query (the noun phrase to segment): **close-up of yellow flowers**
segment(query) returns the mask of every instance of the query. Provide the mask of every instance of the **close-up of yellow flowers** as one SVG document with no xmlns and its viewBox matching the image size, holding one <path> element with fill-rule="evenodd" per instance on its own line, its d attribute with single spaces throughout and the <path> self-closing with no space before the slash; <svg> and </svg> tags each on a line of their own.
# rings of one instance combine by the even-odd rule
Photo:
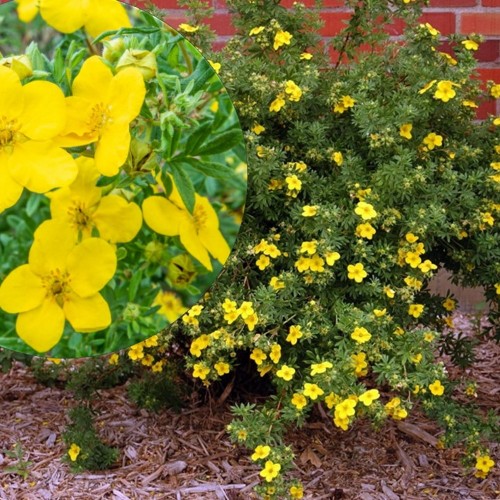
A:
<svg viewBox="0 0 500 500">
<path fill-rule="evenodd" d="M 104 329 L 112 322 L 108 304 L 98 292 L 114 275 L 117 263 L 115 251 L 110 244 L 99 238 L 89 238 L 78 244 L 73 232 L 65 223 L 53 220 L 44 222 L 35 233 L 35 239 L 30 251 L 28 263 L 15 269 L 5 278 L 0 287 L 0 307 L 10 313 L 18 314 L 16 328 L 19 335 L 25 342 L 38 352 L 45 352 L 52 348 L 61 338 L 66 320 L 78 332 L 90 332 Z"/>
</svg>

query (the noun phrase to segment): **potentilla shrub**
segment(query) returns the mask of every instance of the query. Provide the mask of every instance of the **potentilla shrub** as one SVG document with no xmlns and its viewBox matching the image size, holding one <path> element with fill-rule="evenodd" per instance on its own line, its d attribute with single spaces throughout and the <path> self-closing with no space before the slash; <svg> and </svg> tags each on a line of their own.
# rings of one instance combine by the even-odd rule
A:
<svg viewBox="0 0 500 500">
<path fill-rule="evenodd" d="M 500 83 L 483 84 L 476 78 L 474 53 L 482 41 L 479 36 L 450 35 L 450 52 L 441 52 L 442 35 L 431 25 L 417 22 L 422 2 L 374 0 L 367 5 L 357 3 L 351 22 L 334 42 L 340 64 L 330 64 L 318 33 L 319 15 L 297 2 L 289 11 L 273 0 L 227 0 L 237 32 L 222 52 L 208 55 L 221 65 L 220 74 L 245 129 L 250 173 L 246 212 L 236 247 L 212 291 L 161 337 L 164 345 L 186 346 L 188 370 L 206 386 L 232 372 L 252 371 L 275 388 L 263 405 L 243 404 L 234 407 L 235 420 L 227 428 L 234 442 L 246 446 L 261 469 L 257 492 L 265 498 L 303 497 L 301 483 L 285 480 L 294 456 L 282 439 L 286 430 L 304 423 L 316 405 L 321 405 L 337 429 L 348 431 L 362 418 L 381 426 L 388 420 L 404 420 L 418 403 L 447 429 L 442 445 L 463 441 L 466 461 L 484 479 L 493 464 L 484 443 L 495 423 L 453 402 L 454 387 L 442 362 L 436 359 L 436 347 L 444 328 L 453 326 L 451 314 L 458 304 L 452 296 L 441 297 L 430 294 L 426 286 L 440 268 L 452 269 L 459 282 L 484 286 L 493 312 L 498 308 L 500 252 L 498 223 L 500 167 L 500 117 L 476 121 L 476 109 L 481 102 L 500 97 Z M 382 26 L 397 16 L 406 20 L 408 28 L 400 41 L 389 41 Z"/>
</svg>

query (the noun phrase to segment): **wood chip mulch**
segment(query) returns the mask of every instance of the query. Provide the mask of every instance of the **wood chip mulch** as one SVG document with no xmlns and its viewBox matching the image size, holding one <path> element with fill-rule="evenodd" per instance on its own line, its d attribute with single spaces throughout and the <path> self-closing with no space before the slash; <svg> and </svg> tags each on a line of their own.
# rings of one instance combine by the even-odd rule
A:
<svg viewBox="0 0 500 500">
<path fill-rule="evenodd" d="M 67 423 L 66 411 L 76 403 L 69 391 L 44 387 L 35 381 L 30 371 L 20 364 L 15 364 L 10 373 L 0 376 L 0 500 L 45 500 L 110 499 L 114 500 L 213 499 L 254 499 L 252 489 L 259 481 L 259 467 L 252 463 L 244 449 L 232 445 L 224 429 L 231 420 L 229 405 L 194 404 L 178 413 L 166 410 L 157 414 L 138 409 L 127 399 L 125 386 L 104 391 L 96 406 L 100 412 L 97 423 L 104 441 L 120 449 L 120 464 L 106 472 L 73 474 L 60 458 L 66 450 L 60 437 Z M 486 479 L 480 481 L 462 467 L 460 448 L 442 450 L 435 446 L 441 432 L 437 426 L 417 411 L 402 423 L 390 422 L 379 432 L 374 431 L 368 422 L 359 422 L 348 432 L 340 431 L 319 415 L 301 429 L 290 431 L 288 439 L 296 454 L 296 476 L 304 483 L 306 499 L 417 500 L 432 499 L 455 500 L 487 500 L 500 498 L 500 444 L 490 443 L 491 456 L 497 464 Z M 478 382 L 476 405 L 483 411 L 498 411 L 500 390 L 500 346 L 489 340 L 477 348 L 477 361 L 471 373 Z M 29 462 L 27 477 L 4 470 L 17 462 L 5 453 L 17 443 L 22 446 L 24 460 Z M 457 320 L 462 329 L 470 326 L 470 318 L 460 314 Z M 459 376 L 457 369 L 449 366 L 451 377 Z"/>
</svg>

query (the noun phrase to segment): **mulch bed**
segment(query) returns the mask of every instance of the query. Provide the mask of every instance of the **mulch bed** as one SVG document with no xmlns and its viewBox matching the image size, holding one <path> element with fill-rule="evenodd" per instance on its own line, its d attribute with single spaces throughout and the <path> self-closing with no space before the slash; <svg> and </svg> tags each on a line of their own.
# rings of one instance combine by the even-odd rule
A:
<svg viewBox="0 0 500 500">
<path fill-rule="evenodd" d="M 75 404 L 70 391 L 45 387 L 36 382 L 30 371 L 20 364 L 15 364 L 9 373 L 0 377 L 0 499 L 10 500 L 137 499 L 253 499 L 252 487 L 259 482 L 259 467 L 252 463 L 245 450 L 230 443 L 224 427 L 232 420 L 228 404 L 216 405 L 197 402 L 177 413 L 165 409 L 157 414 L 138 409 L 128 400 L 123 386 L 103 391 L 96 406 L 100 412 L 96 422 L 104 440 L 121 449 L 119 465 L 105 472 L 73 474 L 61 459 L 65 449 L 60 437 L 67 423 L 66 411 Z M 442 450 L 434 446 L 441 432 L 435 424 L 417 411 L 402 423 L 389 422 L 381 432 L 375 432 L 368 422 L 359 422 L 348 432 L 341 432 L 319 414 L 301 429 L 290 431 L 288 439 L 295 452 L 297 469 L 294 473 L 304 483 L 307 499 L 415 500 L 430 499 L 457 500 L 486 500 L 500 498 L 499 443 L 490 443 L 492 458 L 498 463 L 485 480 L 478 480 L 460 465 L 460 448 Z M 498 410 L 500 387 L 500 346 L 490 341 L 480 345 L 477 350 L 477 361 L 472 372 L 478 383 L 476 404 L 482 410 Z M 17 463 L 4 453 L 20 442 L 24 460 L 31 462 L 26 479 L 4 469 Z M 471 327 L 470 318 L 459 314 L 456 320 L 462 331 Z M 458 369 L 449 366 L 451 377 L 458 377 Z"/>
</svg>

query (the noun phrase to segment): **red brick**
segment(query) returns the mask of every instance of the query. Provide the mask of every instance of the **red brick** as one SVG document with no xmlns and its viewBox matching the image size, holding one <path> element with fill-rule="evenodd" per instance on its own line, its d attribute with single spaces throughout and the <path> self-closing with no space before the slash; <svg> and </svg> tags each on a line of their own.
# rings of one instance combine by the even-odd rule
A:
<svg viewBox="0 0 500 500">
<path fill-rule="evenodd" d="M 164 17 L 163 21 L 169 26 L 177 30 L 179 25 L 179 24 L 184 23 L 186 22 L 186 18 L 179 15 L 171 16 L 168 15 Z M 182 34 L 182 31 L 179 32 Z"/>
<path fill-rule="evenodd" d="M 281 3 L 284 7 L 291 7 L 296 1 L 302 3 L 308 7 L 311 7 L 315 5 L 315 0 L 282 0 Z M 342 7 L 346 4 L 344 0 L 323 0 L 323 8 L 334 7 Z"/>
<path fill-rule="evenodd" d="M 475 6 L 479 4 L 479 0 L 430 0 L 429 7 L 442 7 L 446 8 L 461 7 L 471 7 Z M 499 0 L 492 0 L 497 1 Z"/>
<path fill-rule="evenodd" d="M 500 0 L 482 0 L 482 5 L 486 7 L 500 7 Z"/>
<path fill-rule="evenodd" d="M 480 79 L 484 81 L 491 80 L 495 82 L 496 83 L 500 83 L 500 68 L 481 68 L 477 71 L 479 72 Z"/>
<path fill-rule="evenodd" d="M 347 20 L 351 17 L 349 13 L 343 12 L 341 13 L 323 12 L 321 16 L 325 23 L 323 27 L 320 31 L 320 34 L 324 36 L 332 36 L 337 35 L 340 31 L 346 27 L 346 25 L 343 21 Z"/>
<path fill-rule="evenodd" d="M 500 41 L 496 40 L 488 40 L 480 44 L 478 51 L 475 54 L 476 59 L 481 62 L 494 62 L 500 59 Z"/>
<path fill-rule="evenodd" d="M 491 12 L 485 13 L 462 13 L 461 32 L 464 33 L 479 33 L 485 35 L 500 35 L 500 13 Z"/>
<path fill-rule="evenodd" d="M 233 35 L 236 31 L 234 27 L 231 22 L 232 15 L 225 13 L 216 13 L 212 18 L 206 19 L 206 23 L 211 26 L 211 27 L 217 34 L 219 36 Z"/>
<path fill-rule="evenodd" d="M 476 113 L 477 119 L 485 119 L 490 115 L 496 115 L 497 113 L 496 106 L 496 102 L 493 100 L 484 103 L 479 106 Z"/>
<path fill-rule="evenodd" d="M 163 9 L 181 9 L 181 8 L 178 4 L 178 0 L 154 0 L 154 3 L 158 8 Z"/>
<path fill-rule="evenodd" d="M 397 18 L 391 23 L 386 25 L 385 30 L 385 32 L 392 36 L 397 36 L 402 34 L 405 27 L 405 23 L 402 19 L 398 18 Z"/>
<path fill-rule="evenodd" d="M 421 16 L 420 21 L 422 23 L 428 23 L 438 30 L 444 35 L 452 34 L 456 32 L 456 17 L 454 13 L 450 12 L 426 12 Z"/>
</svg>

